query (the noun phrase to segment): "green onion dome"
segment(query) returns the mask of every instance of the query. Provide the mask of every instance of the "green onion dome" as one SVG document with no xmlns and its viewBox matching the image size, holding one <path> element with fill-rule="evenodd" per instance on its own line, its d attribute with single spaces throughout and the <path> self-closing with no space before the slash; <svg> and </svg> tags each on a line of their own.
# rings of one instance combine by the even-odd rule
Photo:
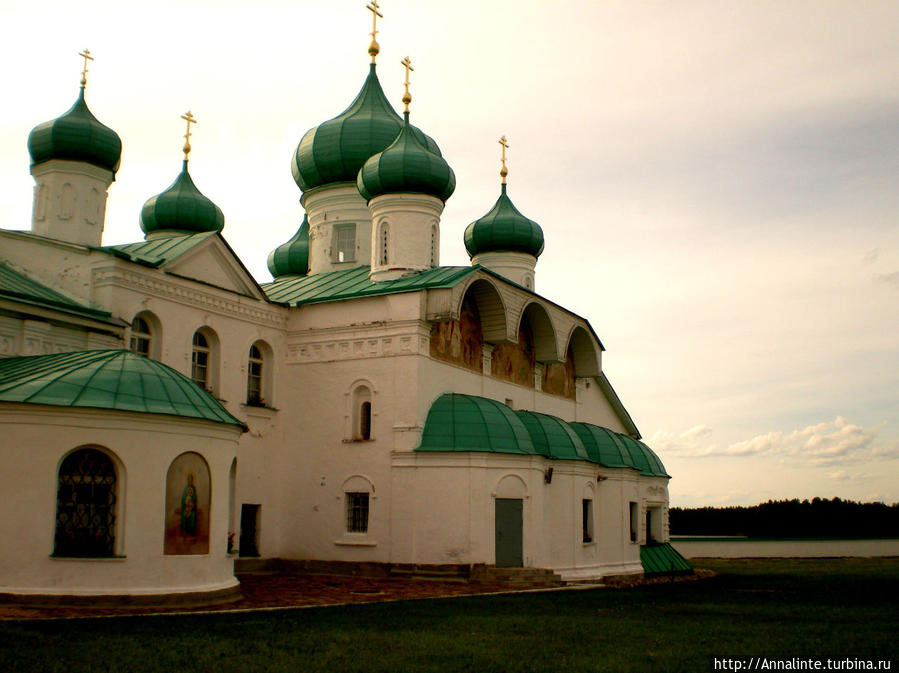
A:
<svg viewBox="0 0 899 673">
<path fill-rule="evenodd" d="M 483 217 L 468 225 L 464 234 L 465 247 L 471 257 L 486 252 L 520 252 L 538 257 L 544 249 L 544 236 L 540 225 L 520 213 L 508 197 L 505 184 L 502 184 L 502 192 L 492 209 Z"/>
<path fill-rule="evenodd" d="M 38 125 L 31 131 L 27 143 L 32 166 L 55 159 L 83 162 L 111 171 L 114 175 L 120 164 L 122 145 L 120 138 L 114 131 L 97 120 L 88 108 L 84 98 L 83 86 L 78 98 L 72 107 L 60 117 Z"/>
<path fill-rule="evenodd" d="M 391 145 L 381 152 L 369 158 L 358 173 L 357 186 L 361 195 L 368 200 L 380 195 L 391 193 L 418 193 L 430 195 L 445 202 L 455 190 L 455 174 L 442 156 L 431 151 L 421 143 L 409 123 L 407 112 L 403 128 Z"/>
<path fill-rule="evenodd" d="M 278 278 L 283 276 L 294 275 L 302 276 L 307 274 L 309 269 L 309 223 L 305 214 L 303 221 L 299 229 L 291 239 L 274 249 L 268 256 L 268 267 L 273 277 Z"/>
<path fill-rule="evenodd" d="M 336 117 L 311 129 L 303 136 L 291 161 L 292 174 L 298 186 L 304 191 L 327 184 L 340 182 L 355 181 L 358 173 L 368 158 L 387 148 L 397 136 L 403 125 L 403 121 L 387 100 L 376 74 L 375 64 L 371 64 L 368 76 L 360 92 L 346 110 Z M 417 128 L 412 127 L 412 132 L 427 149 L 439 156 L 440 151 L 436 143 Z"/>
<path fill-rule="evenodd" d="M 147 234 L 162 231 L 168 231 L 188 233 L 220 232 L 224 225 L 224 217 L 221 209 L 201 193 L 194 184 L 188 172 L 188 163 L 185 159 L 181 172 L 171 186 L 161 193 L 147 200 L 141 209 L 140 222 L 142 230 Z"/>
</svg>

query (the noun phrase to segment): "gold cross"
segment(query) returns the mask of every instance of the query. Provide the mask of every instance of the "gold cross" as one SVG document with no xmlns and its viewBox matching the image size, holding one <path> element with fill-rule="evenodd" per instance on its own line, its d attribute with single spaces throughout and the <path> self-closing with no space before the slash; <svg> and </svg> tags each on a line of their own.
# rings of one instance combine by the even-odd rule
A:
<svg viewBox="0 0 899 673">
<path fill-rule="evenodd" d="M 79 53 L 79 56 L 83 57 L 84 63 L 82 72 L 81 77 L 81 84 L 82 88 L 86 86 L 86 75 L 88 71 L 88 60 L 95 60 L 90 54 L 90 50 L 85 48 L 82 52 Z"/>
<path fill-rule="evenodd" d="M 415 71 L 408 56 L 400 63 L 405 67 L 405 80 L 404 84 L 405 90 L 402 100 L 405 106 L 405 112 L 409 113 L 409 105 L 412 99 L 409 90 L 410 81 L 409 76 L 410 71 Z"/>
<path fill-rule="evenodd" d="M 372 32 L 370 33 L 372 38 L 368 51 L 372 59 L 372 63 L 375 63 L 375 59 L 379 52 L 379 46 L 376 40 L 377 28 L 377 18 L 379 17 L 383 18 L 383 14 L 380 13 L 377 0 L 373 0 L 365 7 L 372 12 Z"/>
<path fill-rule="evenodd" d="M 506 137 L 504 135 L 499 139 L 499 143 L 502 147 L 501 168 L 500 174 L 502 179 L 502 184 L 505 185 L 506 183 L 506 176 L 508 175 L 508 171 L 506 167 L 506 151 L 509 147 Z"/>
<path fill-rule="evenodd" d="M 190 140 L 191 131 L 190 127 L 192 123 L 198 123 L 190 111 L 187 112 L 180 117 L 186 121 L 186 126 L 185 143 L 183 148 L 184 156 L 184 160 L 187 161 L 188 155 L 191 151 Z"/>
</svg>

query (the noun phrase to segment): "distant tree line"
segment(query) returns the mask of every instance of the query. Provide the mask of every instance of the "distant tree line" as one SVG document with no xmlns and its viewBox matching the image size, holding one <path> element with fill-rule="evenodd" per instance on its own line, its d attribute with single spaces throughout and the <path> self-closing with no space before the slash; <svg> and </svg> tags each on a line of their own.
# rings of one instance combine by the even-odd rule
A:
<svg viewBox="0 0 899 673">
<path fill-rule="evenodd" d="M 829 500 L 816 497 L 811 500 L 773 500 L 751 507 L 740 506 L 687 508 L 671 507 L 670 512 L 670 534 L 677 535 L 743 536 L 767 538 L 820 538 L 833 537 L 868 538 L 899 537 L 899 504 L 863 503 L 835 498 Z"/>
</svg>

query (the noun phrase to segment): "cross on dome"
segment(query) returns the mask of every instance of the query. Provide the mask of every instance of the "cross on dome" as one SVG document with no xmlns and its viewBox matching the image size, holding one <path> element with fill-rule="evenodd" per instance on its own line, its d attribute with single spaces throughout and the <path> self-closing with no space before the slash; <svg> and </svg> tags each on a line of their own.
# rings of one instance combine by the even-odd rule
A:
<svg viewBox="0 0 899 673">
<path fill-rule="evenodd" d="M 383 14 L 378 10 L 380 9 L 377 0 L 373 0 L 365 7 L 372 12 L 372 29 L 371 34 L 372 40 L 368 49 L 368 53 L 371 55 L 372 63 L 376 63 L 376 57 L 379 52 L 379 46 L 376 39 L 377 29 L 377 18 L 379 17 L 383 18 Z"/>
<path fill-rule="evenodd" d="M 84 60 L 83 69 L 81 75 L 81 81 L 80 83 L 82 88 L 85 88 L 86 84 L 86 75 L 88 72 L 88 60 L 95 60 L 90 54 L 90 50 L 86 48 L 77 55 L 81 56 Z"/>
<path fill-rule="evenodd" d="M 409 89 L 410 84 L 409 75 L 410 71 L 415 71 L 408 56 L 406 56 L 401 63 L 405 69 L 405 80 L 404 85 L 405 89 L 402 101 L 406 107 L 404 111 L 407 115 L 409 112 L 409 104 L 411 103 L 412 99 Z"/>
<path fill-rule="evenodd" d="M 188 159 L 188 155 L 191 150 L 190 139 L 191 131 L 190 127 L 192 123 L 198 123 L 190 110 L 180 117 L 186 121 L 186 126 L 185 143 L 183 147 L 184 157 L 185 163 Z"/>
<path fill-rule="evenodd" d="M 505 185 L 508 172 L 506 165 L 506 151 L 509 147 L 508 141 L 504 135 L 498 141 L 502 148 L 501 165 L 501 169 L 500 173 L 502 180 L 502 184 Z"/>
</svg>

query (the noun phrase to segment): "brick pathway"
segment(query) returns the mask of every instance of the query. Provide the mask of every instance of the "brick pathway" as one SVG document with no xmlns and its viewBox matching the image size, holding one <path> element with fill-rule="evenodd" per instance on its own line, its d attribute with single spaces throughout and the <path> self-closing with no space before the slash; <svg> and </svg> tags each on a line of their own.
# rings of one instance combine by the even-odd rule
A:
<svg viewBox="0 0 899 673">
<path fill-rule="evenodd" d="M 242 598 L 234 602 L 193 607 L 138 607 L 96 608 L 88 606 L 70 607 L 43 607 L 37 608 L 5 604 L 0 604 L 0 619 L 32 619 L 85 617 L 236 610 L 333 605 L 352 603 L 363 603 L 510 591 L 509 585 L 423 580 L 370 578 L 324 575 L 249 574 L 240 576 Z"/>
</svg>

